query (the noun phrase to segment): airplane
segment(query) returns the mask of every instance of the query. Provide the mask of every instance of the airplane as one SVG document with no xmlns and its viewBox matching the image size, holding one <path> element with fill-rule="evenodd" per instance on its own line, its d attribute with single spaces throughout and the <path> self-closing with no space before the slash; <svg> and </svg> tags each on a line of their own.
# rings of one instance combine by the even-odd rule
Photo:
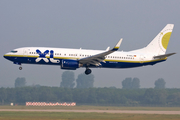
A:
<svg viewBox="0 0 180 120">
<path fill-rule="evenodd" d="M 175 24 L 167 24 L 155 38 L 145 47 L 140 49 L 134 50 L 127 52 L 121 51 L 117 51 L 119 48 L 121 44 L 122 40 L 122 37 L 118 42 L 114 48 L 110 49 L 110 47 L 103 51 L 104 50 L 100 50 L 76 49 L 61 48 L 39 47 L 24 47 L 15 49 L 10 52 L 6 53 L 3 57 L 11 61 L 15 64 L 20 65 L 19 70 L 22 70 L 22 64 L 31 64 L 52 65 L 56 65 L 60 66 L 61 69 L 71 70 L 75 70 L 82 67 L 86 68 L 85 72 L 86 76 L 92 72 L 90 68 L 128 68 L 139 67 L 149 65 L 153 65 L 160 62 L 166 61 L 168 57 L 177 53 L 172 53 L 166 54 L 166 52 L 171 35 L 174 25 Z"/>
</svg>

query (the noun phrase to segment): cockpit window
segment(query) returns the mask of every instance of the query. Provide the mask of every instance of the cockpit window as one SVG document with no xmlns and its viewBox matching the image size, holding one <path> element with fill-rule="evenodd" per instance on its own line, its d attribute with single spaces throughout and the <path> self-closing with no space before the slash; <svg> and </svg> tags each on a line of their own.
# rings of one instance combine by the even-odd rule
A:
<svg viewBox="0 0 180 120">
<path fill-rule="evenodd" d="M 13 53 L 17 53 L 17 51 L 13 50 L 14 51 L 10 51 Z"/>
</svg>

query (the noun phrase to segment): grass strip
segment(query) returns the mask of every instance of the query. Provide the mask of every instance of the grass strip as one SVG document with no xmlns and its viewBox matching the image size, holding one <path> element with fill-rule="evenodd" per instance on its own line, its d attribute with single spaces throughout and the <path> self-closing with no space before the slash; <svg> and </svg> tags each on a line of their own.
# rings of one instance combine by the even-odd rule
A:
<svg viewBox="0 0 180 120">
<path fill-rule="evenodd" d="M 180 107 L 124 107 L 108 106 L 72 106 L 74 107 L 70 106 L 72 107 L 68 106 L 0 106 L 0 109 L 44 109 L 42 110 L 51 109 L 57 109 L 72 110 L 138 110 L 153 111 L 180 111 Z"/>
<path fill-rule="evenodd" d="M 96 120 L 132 120 L 167 120 L 171 119 L 172 120 L 180 120 L 180 115 L 158 115 L 138 114 L 120 114 L 102 113 L 83 113 L 65 112 L 8 112 L 10 111 L 6 112 L 2 111 L 4 112 L 0 112 L 0 120 L 93 120 L 91 119 Z"/>
</svg>

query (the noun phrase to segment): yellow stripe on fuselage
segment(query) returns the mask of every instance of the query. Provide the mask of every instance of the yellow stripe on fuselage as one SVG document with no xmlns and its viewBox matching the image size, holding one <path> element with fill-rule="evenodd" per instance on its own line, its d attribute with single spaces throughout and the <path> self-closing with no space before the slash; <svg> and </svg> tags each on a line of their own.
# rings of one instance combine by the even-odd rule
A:
<svg viewBox="0 0 180 120">
<path fill-rule="evenodd" d="M 9 55 L 5 55 L 3 56 L 12 57 L 25 57 L 34 58 L 38 58 L 40 56 L 36 55 L 11 55 L 7 54 Z M 52 57 L 55 59 L 78 59 L 80 58 L 72 57 Z M 46 58 L 50 58 L 50 56 L 46 56 Z"/>
<path fill-rule="evenodd" d="M 8 54 L 3 56 L 12 57 L 31 57 L 31 58 L 35 57 L 36 58 L 40 56 L 36 55 L 32 56 L 28 55 L 10 55 Z"/>
</svg>

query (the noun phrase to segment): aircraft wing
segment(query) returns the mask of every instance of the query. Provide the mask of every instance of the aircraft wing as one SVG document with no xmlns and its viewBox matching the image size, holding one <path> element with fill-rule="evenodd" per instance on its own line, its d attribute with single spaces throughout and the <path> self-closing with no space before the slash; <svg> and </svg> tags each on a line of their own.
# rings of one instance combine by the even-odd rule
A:
<svg viewBox="0 0 180 120">
<path fill-rule="evenodd" d="M 104 61 L 105 57 L 106 56 L 118 50 L 122 41 L 122 38 L 121 38 L 114 48 L 110 50 L 106 49 L 109 50 L 102 53 L 98 54 L 88 57 L 80 59 L 79 58 L 79 63 L 89 66 L 89 65 L 93 65 L 97 66 L 101 65 L 100 62 L 106 62 Z"/>
<path fill-rule="evenodd" d="M 168 57 L 174 54 L 177 54 L 175 53 L 171 53 L 162 55 L 156 56 L 154 56 L 155 60 L 157 58 L 159 58 L 159 59 Z"/>
</svg>

